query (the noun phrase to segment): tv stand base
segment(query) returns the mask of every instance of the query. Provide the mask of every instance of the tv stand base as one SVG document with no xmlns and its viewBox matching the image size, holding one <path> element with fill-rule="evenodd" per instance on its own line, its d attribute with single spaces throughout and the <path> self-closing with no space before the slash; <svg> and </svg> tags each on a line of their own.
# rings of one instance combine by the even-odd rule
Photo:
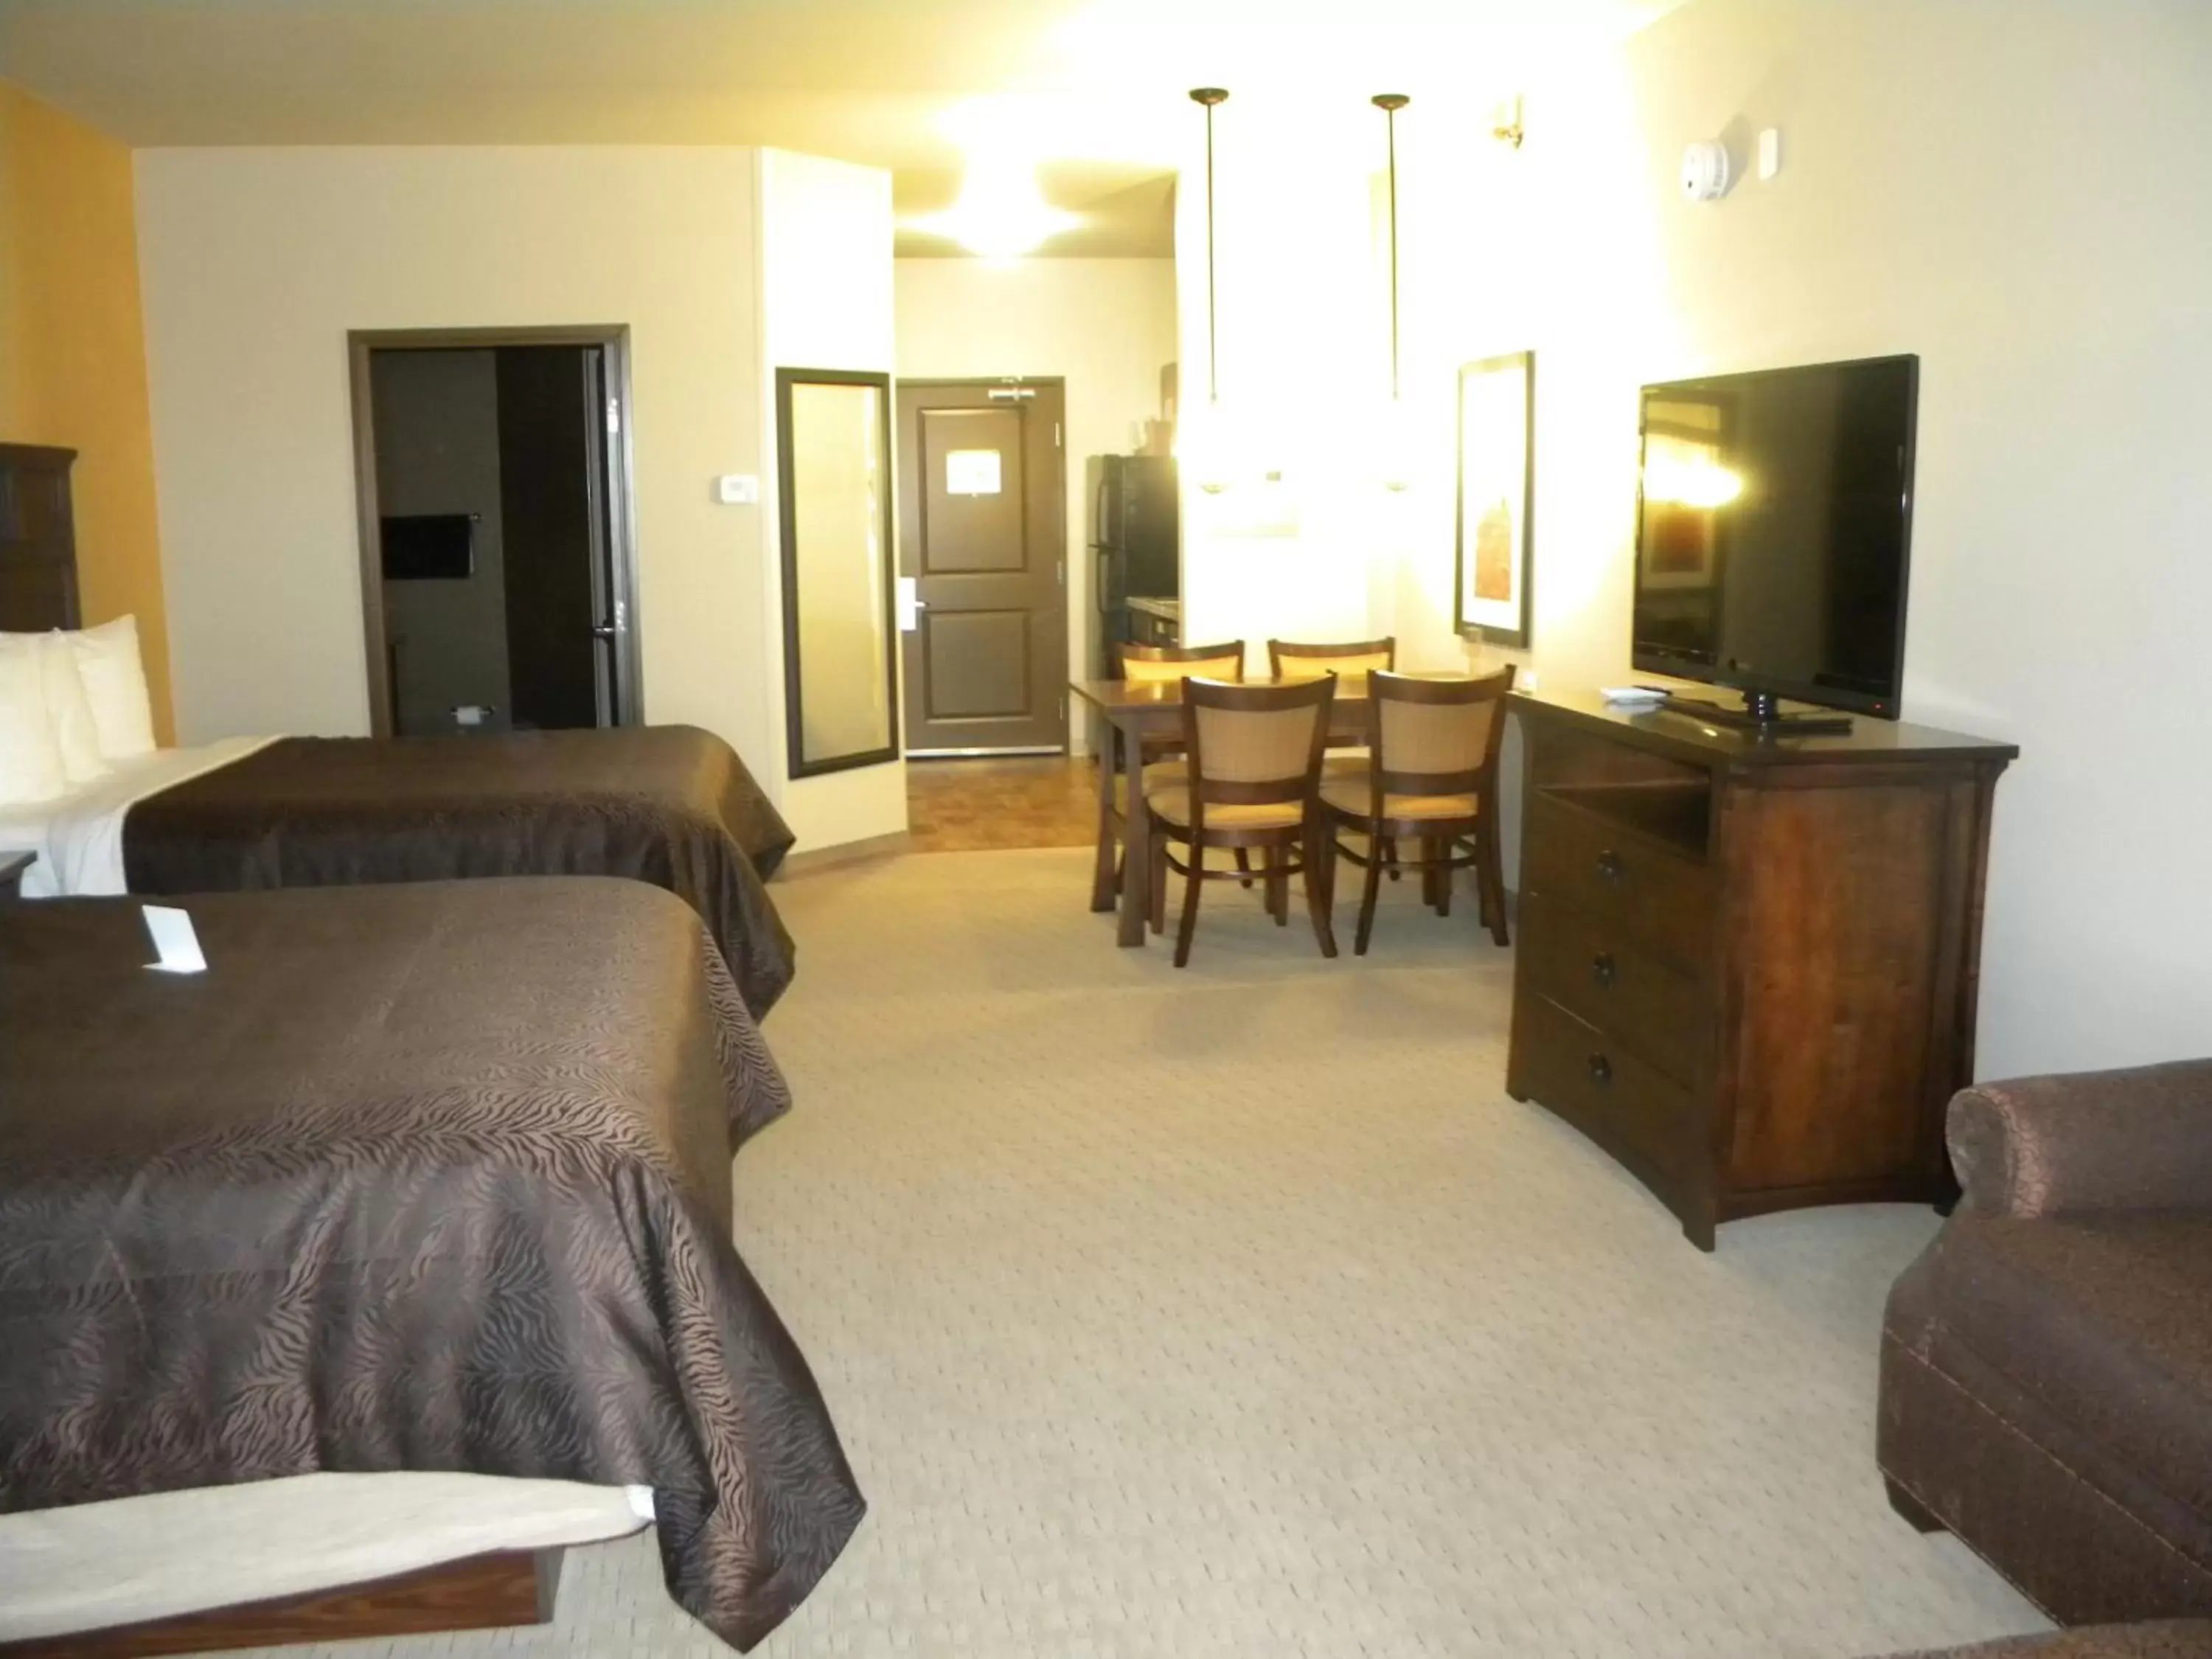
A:
<svg viewBox="0 0 2212 1659">
<path fill-rule="evenodd" d="M 1663 708 L 1711 724 L 1774 735 L 1810 736 L 1848 734 L 1852 729 L 1852 717 L 1838 714 L 1782 714 L 1778 699 L 1770 693 L 1745 692 L 1743 706 L 1738 707 L 1669 692 L 1664 699 Z"/>
</svg>

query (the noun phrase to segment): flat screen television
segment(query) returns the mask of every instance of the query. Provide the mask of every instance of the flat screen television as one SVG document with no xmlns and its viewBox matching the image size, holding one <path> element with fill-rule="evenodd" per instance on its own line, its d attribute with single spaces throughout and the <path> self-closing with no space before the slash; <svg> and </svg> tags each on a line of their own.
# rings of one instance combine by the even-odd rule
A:
<svg viewBox="0 0 2212 1659">
<path fill-rule="evenodd" d="M 1634 667 L 1740 690 L 1753 716 L 1771 720 L 1779 696 L 1893 719 L 1899 714 L 1905 639 L 1913 478 L 1917 356 L 1901 356 L 1650 385 L 1643 388 L 1632 653 Z"/>
</svg>

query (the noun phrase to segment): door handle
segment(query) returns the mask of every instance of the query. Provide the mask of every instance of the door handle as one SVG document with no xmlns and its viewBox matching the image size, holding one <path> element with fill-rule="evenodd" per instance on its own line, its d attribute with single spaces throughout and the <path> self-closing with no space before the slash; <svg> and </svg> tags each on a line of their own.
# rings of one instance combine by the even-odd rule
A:
<svg viewBox="0 0 2212 1659">
<path fill-rule="evenodd" d="M 927 601 L 918 597 L 918 578 L 902 576 L 896 578 L 896 605 L 898 631 L 910 633 L 917 629 L 920 612 L 927 608 Z"/>
</svg>

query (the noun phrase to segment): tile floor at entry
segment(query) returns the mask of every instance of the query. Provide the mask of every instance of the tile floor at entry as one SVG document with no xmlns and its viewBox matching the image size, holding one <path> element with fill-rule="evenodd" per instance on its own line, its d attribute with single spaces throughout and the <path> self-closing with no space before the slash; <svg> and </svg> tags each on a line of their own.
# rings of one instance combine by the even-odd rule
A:
<svg viewBox="0 0 2212 1659">
<path fill-rule="evenodd" d="M 914 851 L 945 852 L 1070 847 L 1092 844 L 1097 830 L 1096 771 L 1088 758 L 1047 756 L 909 761 L 908 770 L 909 831 Z"/>
</svg>

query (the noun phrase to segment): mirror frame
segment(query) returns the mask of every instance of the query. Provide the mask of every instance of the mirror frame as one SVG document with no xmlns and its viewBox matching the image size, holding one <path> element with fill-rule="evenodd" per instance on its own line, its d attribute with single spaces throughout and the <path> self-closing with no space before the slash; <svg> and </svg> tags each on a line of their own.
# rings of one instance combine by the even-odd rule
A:
<svg viewBox="0 0 2212 1659">
<path fill-rule="evenodd" d="M 776 370 L 776 433 L 781 557 L 787 776 L 796 779 L 884 763 L 898 759 L 902 751 L 897 663 L 899 638 L 896 625 L 896 551 L 893 540 L 896 487 L 892 471 L 890 376 L 888 373 L 781 368 Z M 888 743 L 880 748 L 826 758 L 807 759 L 805 753 L 799 634 L 799 576 L 796 535 L 795 464 L 792 441 L 793 388 L 817 385 L 869 387 L 877 392 L 881 475 L 884 481 L 882 507 L 884 663 L 887 696 Z"/>
</svg>

